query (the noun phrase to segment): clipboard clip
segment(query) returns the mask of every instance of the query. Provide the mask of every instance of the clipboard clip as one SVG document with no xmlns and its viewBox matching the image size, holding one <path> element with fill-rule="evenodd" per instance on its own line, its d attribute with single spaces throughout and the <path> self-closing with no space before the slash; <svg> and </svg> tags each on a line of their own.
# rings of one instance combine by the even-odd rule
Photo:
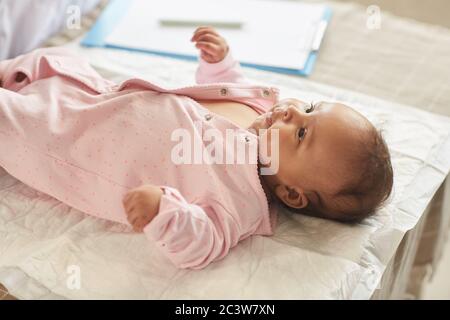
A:
<svg viewBox="0 0 450 320">
<path fill-rule="evenodd" d="M 317 30 L 313 39 L 311 50 L 314 51 L 318 51 L 320 47 L 326 31 L 328 24 L 328 20 L 322 20 L 318 23 Z"/>
</svg>

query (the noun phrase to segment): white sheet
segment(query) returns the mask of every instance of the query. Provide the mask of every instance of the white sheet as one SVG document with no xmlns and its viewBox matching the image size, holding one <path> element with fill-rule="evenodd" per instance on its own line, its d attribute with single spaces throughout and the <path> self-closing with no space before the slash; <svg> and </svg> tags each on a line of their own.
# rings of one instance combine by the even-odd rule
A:
<svg viewBox="0 0 450 320">
<path fill-rule="evenodd" d="M 384 270 L 406 231 L 414 227 L 434 193 L 445 178 L 450 168 L 450 119 L 351 92 L 317 84 L 301 79 L 246 69 L 247 76 L 257 81 L 279 86 L 283 97 L 293 96 L 309 100 L 338 100 L 353 106 L 369 117 L 376 125 L 384 128 L 386 138 L 391 149 L 395 174 L 394 196 L 392 202 L 374 217 L 355 227 L 297 215 L 281 214 L 275 236 L 270 238 L 257 236 L 246 240 L 233 249 L 228 257 L 202 271 L 176 270 L 144 236 L 131 233 L 127 227 L 89 217 L 29 188 L 0 170 L 0 280 L 18 298 L 64 298 L 185 299 L 243 298 L 256 299 L 297 299 L 312 298 L 335 299 L 368 299 L 376 288 Z M 99 49 L 79 49 L 81 54 L 86 54 L 101 73 L 117 81 L 137 74 L 166 86 L 173 87 L 192 83 L 196 64 L 192 63 L 132 53 Z M 68 267 L 79 266 L 81 273 L 81 289 L 70 289 Z"/>
</svg>

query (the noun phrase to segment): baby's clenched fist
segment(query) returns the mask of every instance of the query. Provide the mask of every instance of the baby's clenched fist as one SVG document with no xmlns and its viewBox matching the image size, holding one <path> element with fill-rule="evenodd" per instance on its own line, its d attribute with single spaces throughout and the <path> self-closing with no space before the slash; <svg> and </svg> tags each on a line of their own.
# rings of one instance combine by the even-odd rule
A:
<svg viewBox="0 0 450 320">
<path fill-rule="evenodd" d="M 163 191 L 159 187 L 151 185 L 143 185 L 128 192 L 123 199 L 123 205 L 125 209 L 128 221 L 132 225 L 134 230 L 138 232 L 142 232 L 145 226 L 150 223 L 157 214 L 158 214 L 161 197 L 163 195 Z"/>
<path fill-rule="evenodd" d="M 209 63 L 217 63 L 221 61 L 225 58 L 228 53 L 229 49 L 228 45 L 225 39 L 218 34 L 216 30 L 211 27 L 200 27 L 195 31 L 191 40 L 200 51 L 200 55 L 202 59 Z"/>
</svg>

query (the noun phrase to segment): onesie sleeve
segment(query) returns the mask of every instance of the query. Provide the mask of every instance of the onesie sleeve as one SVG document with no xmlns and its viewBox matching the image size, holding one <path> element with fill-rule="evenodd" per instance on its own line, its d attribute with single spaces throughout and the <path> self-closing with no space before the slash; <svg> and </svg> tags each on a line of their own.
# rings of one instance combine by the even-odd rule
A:
<svg viewBox="0 0 450 320">
<path fill-rule="evenodd" d="M 38 49 L 12 59 L 0 61 L 0 78 L 3 88 L 8 90 L 17 92 L 34 81 L 51 77 L 57 75 L 64 75 L 76 80 L 96 91 L 101 91 L 103 87 L 112 85 L 114 84 L 102 78 L 89 64 L 89 63 L 73 52 L 61 47 L 54 47 Z"/>
<path fill-rule="evenodd" d="M 43 60 L 44 57 L 57 54 L 64 54 L 65 50 L 58 48 L 52 48 L 48 49 L 39 49 L 26 54 L 21 55 L 15 58 L 1 61 L 0 64 L 0 78 L 3 88 L 12 91 L 18 91 L 32 82 L 41 79 L 49 77 L 51 72 L 50 67 Z"/>
<path fill-rule="evenodd" d="M 188 203 L 179 192 L 178 190 L 168 187 L 162 187 L 164 193 L 161 199 L 159 212 L 155 218 L 144 228 L 144 233 L 149 239 L 153 240 L 168 259 L 178 268 L 202 269 L 212 262 L 224 258 L 232 247 L 238 243 L 240 238 L 240 227 L 226 211 L 219 205 L 203 205 Z"/>
<path fill-rule="evenodd" d="M 196 81 L 198 84 L 217 83 L 250 83 L 244 76 L 239 62 L 233 58 L 232 54 L 230 50 L 225 58 L 221 61 L 217 63 L 209 63 L 200 57 L 199 60 L 199 65 L 196 72 Z"/>
</svg>

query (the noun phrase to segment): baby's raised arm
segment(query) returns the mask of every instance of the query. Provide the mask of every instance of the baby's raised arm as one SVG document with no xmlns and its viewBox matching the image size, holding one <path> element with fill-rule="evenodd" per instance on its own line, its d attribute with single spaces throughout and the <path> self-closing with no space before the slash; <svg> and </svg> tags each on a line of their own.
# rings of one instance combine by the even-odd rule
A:
<svg viewBox="0 0 450 320">
<path fill-rule="evenodd" d="M 200 27 L 195 31 L 191 40 L 200 51 L 199 66 L 196 73 L 196 80 L 198 84 L 213 83 L 248 83 L 248 82 L 243 75 L 241 67 L 238 61 L 234 60 L 227 42 L 223 37 L 219 35 L 217 31 L 210 27 Z"/>
</svg>

